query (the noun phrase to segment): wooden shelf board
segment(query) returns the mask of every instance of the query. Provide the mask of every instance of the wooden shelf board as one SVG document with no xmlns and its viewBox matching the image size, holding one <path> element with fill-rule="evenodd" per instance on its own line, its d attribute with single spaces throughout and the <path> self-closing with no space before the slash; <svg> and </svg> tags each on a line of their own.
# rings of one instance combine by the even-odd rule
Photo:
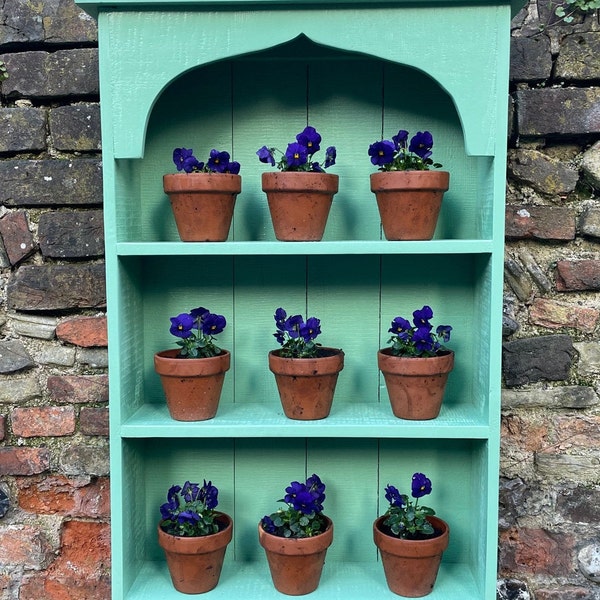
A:
<svg viewBox="0 0 600 600">
<path fill-rule="evenodd" d="M 221 404 L 216 418 L 201 422 L 182 422 L 171 419 L 164 403 L 144 404 L 121 426 L 121 436 L 136 438 L 169 437 L 211 437 L 228 438 L 251 437 L 303 437 L 418 438 L 450 438 L 486 439 L 490 434 L 490 429 L 482 416 L 473 408 L 468 406 L 454 407 L 443 406 L 439 417 L 431 421 L 410 421 L 398 419 L 393 416 L 388 404 L 340 405 L 336 408 L 335 403 L 329 418 L 317 421 L 297 421 L 286 418 L 281 409 L 267 404 L 247 403 Z"/>
</svg>

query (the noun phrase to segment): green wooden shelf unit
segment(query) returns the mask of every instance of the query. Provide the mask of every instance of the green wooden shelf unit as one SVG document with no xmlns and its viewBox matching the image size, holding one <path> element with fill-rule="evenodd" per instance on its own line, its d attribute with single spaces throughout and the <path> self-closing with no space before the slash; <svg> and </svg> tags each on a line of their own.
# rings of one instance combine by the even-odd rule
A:
<svg viewBox="0 0 600 600">
<path fill-rule="evenodd" d="M 495 596 L 496 568 L 504 202 L 510 19 L 516 7 L 507 0 L 345 0 L 292 2 L 287 0 L 77 0 L 80 5 L 98 19 L 99 32 L 110 368 L 113 600 L 166 600 L 184 597 L 173 589 L 156 537 L 159 508 L 170 484 L 211 479 L 220 490 L 220 508 L 234 517 L 235 531 L 219 585 L 207 598 L 277 598 L 257 536 L 257 521 L 273 510 L 288 482 L 317 472 L 327 484 L 326 512 L 335 522 L 335 536 L 315 599 L 391 598 L 372 538 L 372 521 L 386 509 L 383 489 L 388 483 L 407 488 L 413 471 L 424 471 L 433 481 L 433 492 L 426 503 L 451 525 L 451 539 L 431 600 L 492 600 Z M 451 190 L 446 194 L 435 238 L 427 242 L 389 242 L 384 239 L 368 176 L 375 171 L 366 152 L 370 143 L 401 130 L 433 132 L 435 159 L 451 172 Z M 276 242 L 259 178 L 266 168 L 254 154 L 262 144 L 282 148 L 309 122 L 323 135 L 323 146 L 337 146 L 340 183 L 322 242 Z M 376 350 L 387 345 L 389 323 L 397 315 L 408 316 L 426 303 L 434 308 L 436 324 L 451 323 L 456 362 L 439 419 L 419 423 L 393 418 L 376 359 Z M 210 422 L 183 423 L 170 420 L 153 363 L 153 352 L 174 346 L 168 318 L 200 305 L 225 315 L 229 323 L 219 342 L 233 354 L 218 413 Z M 322 344 L 344 348 L 346 356 L 330 417 L 316 423 L 285 419 L 266 355 L 275 346 L 273 313 L 278 306 L 321 319 Z M 242 185 L 229 240 L 222 243 L 180 243 L 162 183 L 162 174 L 173 172 L 172 149 L 190 147 L 201 160 L 211 148 L 228 149 L 241 164 Z"/>
</svg>

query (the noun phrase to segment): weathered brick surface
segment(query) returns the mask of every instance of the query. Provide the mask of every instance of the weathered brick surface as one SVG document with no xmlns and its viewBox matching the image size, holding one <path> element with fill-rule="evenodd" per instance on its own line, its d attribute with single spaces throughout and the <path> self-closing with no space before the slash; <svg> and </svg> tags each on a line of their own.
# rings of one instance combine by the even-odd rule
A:
<svg viewBox="0 0 600 600">
<path fill-rule="evenodd" d="M 545 380 L 550 381 L 558 381 L 566 379 L 569 375 L 573 357 L 575 353 L 570 335 L 549 335 L 532 338 L 525 338 L 503 343 L 503 369 L 506 385 L 511 386 L 521 385 Z"/>
<path fill-rule="evenodd" d="M 564 520 L 568 522 L 579 523 L 587 523 L 592 524 L 600 522 L 600 489 L 579 486 L 571 490 L 564 490 L 558 498 L 557 503 L 557 508 Z"/>
<path fill-rule="evenodd" d="M 535 37 L 518 37 L 513 39 L 511 44 L 510 63 L 510 77 L 512 81 L 534 81 L 545 80 L 550 76 L 552 67 L 552 60 L 550 52 L 550 40 L 545 36 L 537 36 Z"/>
<path fill-rule="evenodd" d="M 109 418 L 108 409 L 104 408 L 99 408 L 83 407 L 80 412 L 79 419 L 80 432 L 85 435 L 95 435 L 108 437 L 109 433 Z"/>
<path fill-rule="evenodd" d="M 551 574 L 559 576 L 565 576 L 571 573 L 573 569 L 571 555 L 574 543 L 573 536 L 566 534 L 555 534 L 543 529 L 521 528 L 517 530 L 513 529 L 501 534 L 500 566 L 500 571 L 516 571 L 531 574 Z"/>
<path fill-rule="evenodd" d="M 106 375 L 88 376 L 67 376 L 49 376 L 47 380 L 48 392 L 54 401 L 77 404 L 88 403 L 102 403 L 108 401 L 108 379 Z"/>
<path fill-rule="evenodd" d="M 24 403 L 40 397 L 42 393 L 41 387 L 35 375 L 25 374 L 24 376 L 7 378 L 2 378 L 2 385 L 0 385 L 0 404 L 15 404 Z"/>
<path fill-rule="evenodd" d="M 73 520 L 64 522 L 61 534 L 61 553 L 48 570 L 48 574 L 44 587 L 47 600 L 107 600 L 110 596 L 110 530 L 108 524 L 95 522 Z"/>
<path fill-rule="evenodd" d="M 78 317 L 62 321 L 56 328 L 56 335 L 61 340 L 82 347 L 94 347 L 98 346 L 105 347 L 108 345 L 107 332 L 107 321 L 106 317 Z"/>
<path fill-rule="evenodd" d="M 41 473 L 49 469 L 50 459 L 49 451 L 45 448 L 25 447 L 12 447 L 8 446 L 0 448 L 0 475 L 32 475 Z"/>
<path fill-rule="evenodd" d="M 581 215 L 579 221 L 579 227 L 583 235 L 595 238 L 600 238 L 600 209 L 596 208 L 587 208 Z"/>
<path fill-rule="evenodd" d="M 72 406 L 61 406 L 59 407 L 45 407 L 15 408 L 12 412 L 12 428 L 14 434 L 24 438 L 40 436 L 63 436 L 71 434 L 75 431 L 75 413 Z"/>
<path fill-rule="evenodd" d="M 0 441 L 4 440 L 6 436 L 6 415 L 4 414 L 0 414 Z"/>
<path fill-rule="evenodd" d="M 44 534 L 34 526 L 20 525 L 12 525 L 4 526 L 0 525 L 0 567 L 21 567 L 38 570 L 46 567 L 53 557 L 52 547 Z"/>
<path fill-rule="evenodd" d="M 97 48 L 80 48 L 79 49 L 59 50 L 55 52 L 35 51 L 0 55 L 0 60 L 5 63 L 10 76 L 3 84 L 2 91 L 8 98 L 49 98 L 75 96 L 91 96 L 96 97 L 99 93 L 98 71 L 97 64 Z"/>
<path fill-rule="evenodd" d="M 110 513 L 109 482 L 107 478 L 70 478 L 52 475 L 48 476 L 21 477 L 16 480 L 18 491 L 18 504 L 23 510 L 39 514 L 49 514 L 83 518 L 108 518 Z"/>
<path fill-rule="evenodd" d="M 597 596 L 592 590 L 577 586 L 567 585 L 552 589 L 545 588 L 536 590 L 536 600 L 596 600 Z"/>
<path fill-rule="evenodd" d="M 30 355 L 20 340 L 12 340 L 0 341 L 0 374 L 10 373 L 14 373 L 33 366 L 35 364 Z"/>
<path fill-rule="evenodd" d="M 562 291 L 592 290 L 600 290 L 600 260 L 596 259 L 590 259 L 588 260 L 562 260 L 557 262 L 556 269 L 556 286 L 557 290 Z"/>
<path fill-rule="evenodd" d="M 101 163 L 98 159 L 86 158 L 77 158 L 72 160 L 61 159 L 33 160 L 19 159 L 0 161 L 0 179 L 2 183 L 0 190 L 0 204 L 16 207 L 23 206 L 71 206 L 102 205 L 102 195 Z"/>
<path fill-rule="evenodd" d="M 568 240 L 574 239 L 576 230 L 576 217 L 574 211 L 567 208 L 543 206 L 517 205 L 509 205 L 506 209 L 506 218 L 505 225 L 507 238 L 512 239 Z"/>
<path fill-rule="evenodd" d="M 598 322 L 600 312 L 597 308 L 585 307 L 572 303 L 560 302 L 548 299 L 538 298 L 533 301 L 530 310 L 530 319 L 532 323 L 552 329 L 556 329 L 564 327 L 570 327 L 586 333 L 593 333 Z"/>
<path fill-rule="evenodd" d="M 62 106 L 49 110 L 49 125 L 53 147 L 63 151 L 88 151 L 99 150 L 101 146 L 100 123 L 100 109 L 99 104 L 82 103 L 74 105 Z"/>
<path fill-rule="evenodd" d="M 0 48 L 7 44 L 21 44 L 29 42 L 35 43 L 58 44 L 82 42 L 87 43 L 97 41 L 97 28 L 95 20 L 81 10 L 70 0 L 45 0 L 41 2 L 32 2 L 28 0 L 4 0 L 2 5 L 3 11 L 0 23 Z"/>
<path fill-rule="evenodd" d="M 46 110 L 32 107 L 17 107 L 15 108 L 0 108 L 0 130 L 2 134 L 0 138 L 0 152 L 42 151 L 46 146 Z"/>
<path fill-rule="evenodd" d="M 63 450 L 59 460 L 61 469 L 64 474 L 73 476 L 91 475 L 101 477 L 109 475 L 109 459 L 108 446 L 104 443 L 103 445 L 89 446 L 77 444 L 73 444 Z"/>
<path fill-rule="evenodd" d="M 560 78 L 566 81 L 600 80 L 600 32 L 586 32 L 584 33 L 575 33 L 565 36 L 561 43 L 559 53 L 556 62 L 556 77 Z"/>
<path fill-rule="evenodd" d="M 82 308 L 103 308 L 106 303 L 105 278 L 104 264 L 85 264 L 83 265 L 37 265 L 25 266 L 18 270 L 11 279 L 7 288 L 7 303 L 10 308 L 17 310 L 26 310 L 43 311 Z"/>
<path fill-rule="evenodd" d="M 0 234 L 5 250 L 10 261 L 11 265 L 15 265 L 32 253 L 36 248 L 32 235 L 30 231 L 26 212 L 21 210 L 6 213 L 0 220 Z"/>
<path fill-rule="evenodd" d="M 516 92 L 516 101 L 518 109 L 518 135 L 535 137 L 569 135 L 594 134 L 600 133 L 600 88 L 595 87 L 587 88 L 553 88 L 520 90 Z"/>
<path fill-rule="evenodd" d="M 98 257 L 104 255 L 103 213 L 99 210 L 87 210 L 83 211 L 73 211 L 47 212 L 41 215 L 39 223 L 38 232 L 41 252 L 44 257 L 53 258 L 77 259 Z"/>
<path fill-rule="evenodd" d="M 541 194 L 554 196 L 568 194 L 574 190 L 579 178 L 577 169 L 537 150 L 527 149 L 512 151 L 509 155 L 508 169 L 511 177 L 522 183 L 532 187 Z"/>
</svg>

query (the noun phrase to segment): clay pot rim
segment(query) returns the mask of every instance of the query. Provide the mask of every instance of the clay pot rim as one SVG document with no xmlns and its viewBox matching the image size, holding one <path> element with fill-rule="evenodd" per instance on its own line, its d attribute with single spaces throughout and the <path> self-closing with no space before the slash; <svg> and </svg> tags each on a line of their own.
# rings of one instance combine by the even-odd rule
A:
<svg viewBox="0 0 600 600">
<path fill-rule="evenodd" d="M 381 550 L 393 554 L 401 556 L 406 555 L 398 549 L 401 546 L 409 546 L 413 548 L 413 552 L 421 553 L 425 547 L 432 546 L 431 555 L 435 555 L 446 550 L 448 546 L 450 529 L 448 523 L 439 517 L 435 516 L 428 516 L 427 519 L 435 528 L 442 529 L 442 533 L 435 537 L 426 539 L 418 540 L 403 539 L 388 535 L 381 530 L 380 526 L 387 517 L 383 514 L 373 522 L 373 535 L 375 545 Z"/>
<path fill-rule="evenodd" d="M 178 536 L 170 534 L 163 530 L 161 526 L 162 520 L 157 524 L 158 538 L 159 544 L 163 549 L 180 554 L 190 554 L 209 553 L 230 543 L 233 536 L 233 520 L 231 516 L 225 513 L 219 511 L 215 511 L 216 519 L 226 523 L 226 526 L 218 532 L 204 536 Z M 207 547 L 199 551 L 199 546 Z"/>
<path fill-rule="evenodd" d="M 450 174 L 448 171 L 432 170 L 406 170 L 404 171 L 380 171 L 370 174 L 371 191 L 375 192 L 380 191 L 392 191 L 396 189 L 416 190 L 425 189 L 432 189 L 446 191 L 449 189 L 449 184 Z"/>
<path fill-rule="evenodd" d="M 333 520 L 322 513 L 322 517 L 327 520 L 327 526 L 325 530 L 318 535 L 306 538 L 286 538 L 272 534 L 264 530 L 259 520 L 258 527 L 259 543 L 264 549 L 277 554 L 292 555 L 304 555 L 319 552 L 326 549 L 332 544 L 334 527 Z M 309 552 L 306 551 L 310 548 Z"/>
<path fill-rule="evenodd" d="M 262 190 L 266 192 L 276 191 L 280 191 L 283 184 L 286 190 L 298 192 L 303 191 L 318 193 L 324 192 L 329 194 L 338 192 L 339 182 L 339 175 L 335 174 L 327 173 L 303 171 L 277 171 L 273 172 L 263 172 L 261 177 L 262 185 Z M 314 189 L 315 182 L 319 182 L 319 187 Z"/>
<path fill-rule="evenodd" d="M 207 183 L 218 183 L 218 189 L 222 189 L 223 191 L 240 193 L 241 189 L 241 176 L 238 174 L 209 172 L 210 173 L 172 173 L 163 175 L 163 188 L 166 194 L 195 191 Z"/>
<path fill-rule="evenodd" d="M 327 347 L 321 347 L 322 350 L 331 351 L 330 355 L 313 358 L 291 358 L 279 356 L 280 349 L 270 351 L 268 355 L 270 369 L 273 373 L 286 375 L 291 374 L 298 376 L 313 376 L 317 374 L 321 375 L 338 373 L 343 369 L 345 353 L 342 349 Z"/>
<path fill-rule="evenodd" d="M 446 350 L 433 357 L 416 357 L 396 356 L 391 353 L 391 348 L 383 348 L 378 351 L 378 366 L 381 371 L 398 374 L 421 374 L 426 375 L 436 373 L 448 373 L 452 371 L 454 367 L 455 353 L 451 350 Z"/>
<path fill-rule="evenodd" d="M 185 358 L 177 357 L 179 349 L 170 349 L 157 352 L 154 355 L 154 366 L 157 373 L 164 376 L 173 376 L 178 377 L 184 375 L 193 375 L 199 370 L 204 374 L 209 375 L 229 371 L 231 355 L 228 350 L 221 349 L 221 353 L 213 357 L 199 358 Z M 175 365 L 177 374 L 173 373 L 173 365 Z M 169 365 L 168 370 L 161 367 Z"/>
</svg>

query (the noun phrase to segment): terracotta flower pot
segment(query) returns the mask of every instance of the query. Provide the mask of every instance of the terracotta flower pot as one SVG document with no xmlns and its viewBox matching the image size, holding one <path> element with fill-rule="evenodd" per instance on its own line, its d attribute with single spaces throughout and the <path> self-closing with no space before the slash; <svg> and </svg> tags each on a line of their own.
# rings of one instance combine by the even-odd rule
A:
<svg viewBox="0 0 600 600">
<path fill-rule="evenodd" d="M 181 241 L 223 241 L 227 239 L 229 233 L 236 199 L 241 190 L 241 175 L 225 173 L 178 173 L 163 175 L 163 187 L 165 192 L 169 197 Z"/>
<path fill-rule="evenodd" d="M 434 234 L 444 193 L 449 187 L 449 173 L 445 171 L 420 171 L 399 171 L 379 172 L 371 174 L 371 190 L 375 193 L 385 236 L 389 240 L 431 240 Z"/>
<path fill-rule="evenodd" d="M 333 524 L 330 518 L 325 517 L 328 523 L 326 530 L 322 533 L 313 537 L 296 539 L 279 537 L 266 532 L 259 523 L 258 529 L 259 541 L 266 554 L 273 583 L 276 589 L 282 593 L 296 596 L 310 593 L 317 589 L 325 560 L 326 553 L 333 540 Z"/>
<path fill-rule="evenodd" d="M 198 594 L 207 592 L 215 588 L 219 581 L 227 545 L 232 540 L 233 524 L 232 519 L 224 513 L 218 513 L 217 519 L 222 525 L 222 529 L 217 533 L 208 536 L 192 537 L 182 537 L 171 535 L 165 532 L 158 525 L 158 542 L 164 551 L 173 586 L 180 592 L 188 594 Z"/>
<path fill-rule="evenodd" d="M 318 241 L 322 239 L 334 195 L 338 190 L 339 176 L 331 174 L 311 172 L 267 172 L 262 174 L 262 189 L 266 193 L 273 226 L 276 238 L 281 241 Z"/>
<path fill-rule="evenodd" d="M 396 417 L 413 420 L 426 420 L 436 418 L 439 414 L 441 407 L 448 375 L 452 371 L 454 364 L 454 352 L 448 351 L 434 357 L 424 358 L 394 356 L 389 348 L 378 351 L 378 365 L 384 376 L 393 413 Z"/>
<path fill-rule="evenodd" d="M 344 368 L 344 351 L 336 349 L 324 347 L 320 349 L 323 355 L 317 358 L 284 358 L 280 356 L 280 350 L 270 351 L 269 356 L 269 368 L 274 373 L 284 413 L 288 418 L 298 420 L 316 420 L 326 418 L 330 413 L 339 372 Z"/>
<path fill-rule="evenodd" d="M 169 412 L 172 418 L 179 421 L 200 421 L 213 418 L 216 414 L 226 371 L 230 369 L 230 353 L 224 349 L 216 357 L 191 359 L 187 358 L 176 358 L 178 349 L 159 352 L 154 355 L 154 362 L 155 370 L 160 376 Z"/>
<path fill-rule="evenodd" d="M 387 584 L 391 591 L 399 595 L 412 598 L 428 595 L 433 590 L 443 553 L 449 544 L 449 527 L 447 523 L 434 516 L 426 517 L 436 531 L 441 531 L 441 535 L 433 538 L 421 540 L 410 540 L 400 539 L 384 533 L 381 527 L 386 517 L 382 516 L 373 523 L 373 533 L 374 541 L 380 552 Z"/>
</svg>

